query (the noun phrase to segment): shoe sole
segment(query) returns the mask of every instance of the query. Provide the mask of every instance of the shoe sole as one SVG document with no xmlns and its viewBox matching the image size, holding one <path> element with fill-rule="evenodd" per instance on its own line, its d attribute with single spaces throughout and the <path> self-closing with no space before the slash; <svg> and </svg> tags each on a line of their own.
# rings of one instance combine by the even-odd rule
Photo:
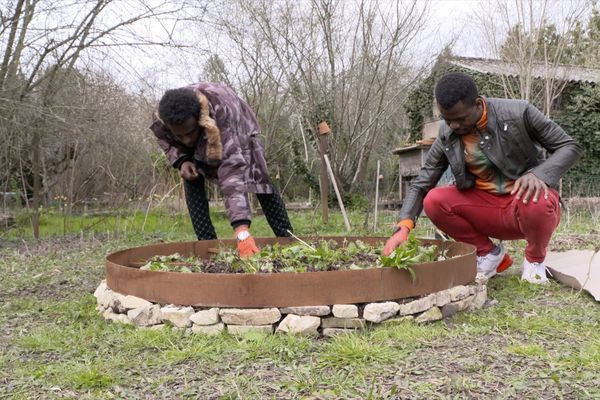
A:
<svg viewBox="0 0 600 400">
<path fill-rule="evenodd" d="M 513 262 L 512 258 L 506 253 L 503 258 L 501 262 L 496 269 L 496 273 L 500 273 L 506 270 L 511 266 L 512 266 Z"/>
</svg>

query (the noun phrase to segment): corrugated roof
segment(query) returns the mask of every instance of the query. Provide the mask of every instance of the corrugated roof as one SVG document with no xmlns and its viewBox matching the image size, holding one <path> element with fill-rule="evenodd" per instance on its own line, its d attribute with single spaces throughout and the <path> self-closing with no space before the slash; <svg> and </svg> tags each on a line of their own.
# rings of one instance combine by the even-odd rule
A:
<svg viewBox="0 0 600 400">
<path fill-rule="evenodd" d="M 597 83 L 600 82 L 600 69 L 573 65 L 559 65 L 554 68 L 550 67 L 547 71 L 544 63 L 534 63 L 532 69 L 532 76 L 536 78 L 546 78 L 549 74 L 553 74 L 557 79 L 572 81 Z M 501 60 L 491 59 L 457 57 L 452 59 L 448 60 L 449 63 L 457 66 L 477 71 L 481 73 L 498 75 L 517 76 L 520 74 L 516 64 Z"/>
</svg>

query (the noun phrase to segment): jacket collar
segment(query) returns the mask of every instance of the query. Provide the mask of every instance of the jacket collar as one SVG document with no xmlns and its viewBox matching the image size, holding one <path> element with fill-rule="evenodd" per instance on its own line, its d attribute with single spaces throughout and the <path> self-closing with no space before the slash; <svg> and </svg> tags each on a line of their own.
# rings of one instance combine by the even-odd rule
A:
<svg viewBox="0 0 600 400">
<path fill-rule="evenodd" d="M 487 98 L 482 96 L 486 102 L 487 106 L 488 117 L 487 128 L 487 132 L 493 135 L 495 135 L 497 131 L 496 132 L 497 122 L 497 115 L 495 109 L 495 104 L 494 99 Z"/>
</svg>

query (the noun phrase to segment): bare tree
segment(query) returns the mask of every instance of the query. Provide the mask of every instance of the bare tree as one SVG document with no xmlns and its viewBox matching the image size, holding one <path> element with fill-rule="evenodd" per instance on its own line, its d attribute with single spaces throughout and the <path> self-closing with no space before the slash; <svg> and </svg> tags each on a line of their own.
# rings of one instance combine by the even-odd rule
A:
<svg viewBox="0 0 600 400">
<path fill-rule="evenodd" d="M 508 97 L 519 98 L 542 104 L 545 115 L 550 115 L 553 102 L 559 97 L 568 81 L 569 64 L 572 60 L 572 55 L 578 53 L 572 48 L 582 45 L 571 32 L 575 31 L 585 14 L 590 9 L 592 2 L 585 0 L 573 0 L 557 2 L 546 0 L 515 0 L 514 2 L 496 1 L 492 10 L 486 9 L 477 15 L 478 23 L 482 28 L 487 44 L 495 56 L 504 60 L 515 67 L 516 80 L 508 74 L 502 75 L 505 91 Z M 540 79 L 544 84 L 537 88 L 535 82 Z"/>
<path fill-rule="evenodd" d="M 310 2 L 283 2 L 238 0 L 222 21 L 236 52 L 240 67 L 239 84 L 249 101 L 265 116 L 264 123 L 268 155 L 272 159 L 280 156 L 289 158 L 291 143 L 301 140 L 300 130 L 289 132 L 289 126 L 297 127 L 297 121 L 301 121 L 304 132 L 310 133 L 311 158 L 314 157 L 316 145 L 315 128 L 318 122 L 325 119 L 332 128 L 330 154 L 336 174 L 347 191 L 365 183 L 367 169 L 375 148 L 382 138 L 394 135 L 402 117 L 401 105 L 409 87 L 420 71 L 412 67 L 411 52 L 416 37 L 424 25 L 428 3 L 399 1 L 386 2 L 366 1 L 314 0 Z"/>
<path fill-rule="evenodd" d="M 0 45 L 4 50 L 0 67 L 0 137 L 6 145 L 0 156 L 0 164 L 5 174 L 1 177 L 5 187 L 14 185 L 21 187 L 26 201 L 32 210 L 32 226 L 35 237 L 39 237 L 39 210 L 51 181 L 67 169 L 71 170 L 70 198 L 74 196 L 74 172 L 82 161 L 80 157 L 91 142 L 81 131 L 96 132 L 93 127 L 98 125 L 98 120 L 84 121 L 80 116 L 93 114 L 90 108 L 81 113 L 81 104 L 70 104 L 71 112 L 65 112 L 67 87 L 81 100 L 85 91 L 73 83 L 83 81 L 76 71 L 107 57 L 116 57 L 119 51 L 137 49 L 147 46 L 174 45 L 169 34 L 161 42 L 141 36 L 139 28 L 146 23 L 182 19 L 189 5 L 182 1 L 135 0 L 127 3 L 110 0 L 78 0 L 70 2 L 55 0 L 17 0 L 0 6 L 1 24 Z M 108 120 L 113 116 L 104 114 L 103 119 Z M 78 136 L 69 135 L 68 132 L 79 132 Z M 197 3 L 191 10 L 200 10 Z M 84 77 L 92 77 L 93 73 Z"/>
</svg>

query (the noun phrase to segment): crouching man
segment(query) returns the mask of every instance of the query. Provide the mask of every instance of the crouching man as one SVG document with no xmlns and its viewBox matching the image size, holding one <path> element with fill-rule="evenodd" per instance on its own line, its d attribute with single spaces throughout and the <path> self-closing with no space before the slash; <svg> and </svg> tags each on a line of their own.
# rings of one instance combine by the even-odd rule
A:
<svg viewBox="0 0 600 400">
<path fill-rule="evenodd" d="M 411 185 L 400 212 L 396 230 L 384 247 L 384 254 L 388 254 L 405 242 L 422 209 L 437 227 L 456 240 L 474 245 L 477 249 L 477 271 L 491 277 L 509 267 L 513 262 L 503 246 L 491 239 L 509 240 L 524 239 L 528 242 L 525 249 L 522 279 L 535 283 L 547 283 L 546 269 L 544 262 L 549 241 L 560 220 L 560 199 L 556 188 L 560 179 L 581 157 L 582 149 L 563 129 L 526 101 L 480 97 L 473 78 L 461 73 L 449 73 L 442 77 L 435 88 L 437 105 L 446 124 L 440 128 L 439 135 L 429 151 L 422 169 Z M 434 187 L 449 165 L 456 184 L 450 186 Z M 549 154 L 546 159 L 543 149 Z"/>
</svg>

